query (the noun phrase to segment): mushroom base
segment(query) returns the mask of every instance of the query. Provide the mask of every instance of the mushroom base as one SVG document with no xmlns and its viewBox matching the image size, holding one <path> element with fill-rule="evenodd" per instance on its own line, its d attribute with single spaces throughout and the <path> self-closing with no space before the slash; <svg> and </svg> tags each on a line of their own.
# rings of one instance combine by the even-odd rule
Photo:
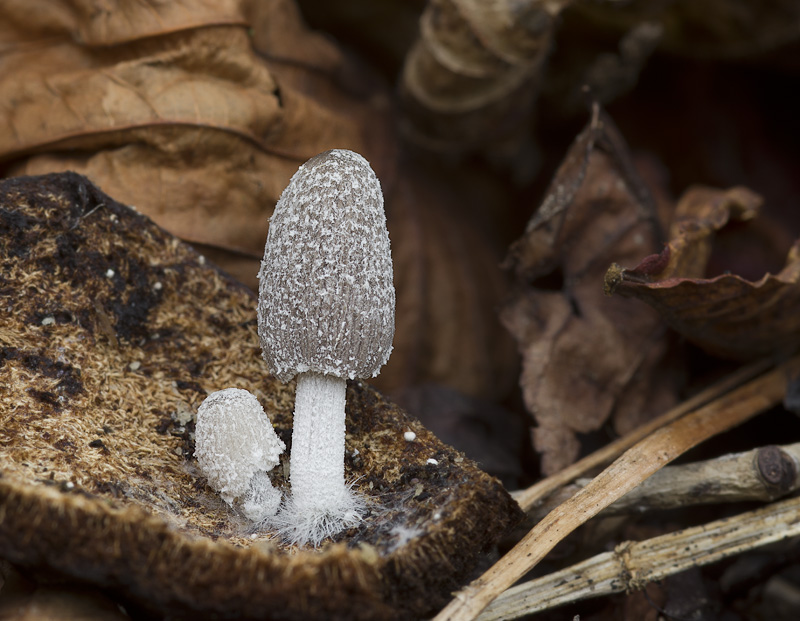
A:
<svg viewBox="0 0 800 621">
<path fill-rule="evenodd" d="M 345 494 L 340 496 L 336 505 L 331 505 L 324 508 L 318 507 L 310 509 L 297 503 L 295 497 L 290 497 L 277 515 L 266 521 L 281 537 L 286 543 L 297 545 L 304 545 L 309 544 L 317 547 L 324 540 L 345 530 L 359 526 L 366 509 L 366 503 L 347 486 Z"/>
</svg>

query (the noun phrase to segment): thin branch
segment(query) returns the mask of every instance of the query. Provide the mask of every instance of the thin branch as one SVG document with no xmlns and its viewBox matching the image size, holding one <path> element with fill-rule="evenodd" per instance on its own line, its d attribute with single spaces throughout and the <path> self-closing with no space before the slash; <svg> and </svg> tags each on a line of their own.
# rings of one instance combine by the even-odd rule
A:
<svg viewBox="0 0 800 621">
<path fill-rule="evenodd" d="M 627 451 L 574 496 L 552 511 L 530 531 L 518 544 L 483 575 L 465 588 L 435 617 L 435 621 L 470 621 L 475 619 L 494 599 L 531 569 L 565 537 L 681 454 L 705 440 L 742 423 L 759 413 L 781 402 L 786 390 L 787 373 L 796 371 L 800 365 L 800 355 L 691 413 L 655 431 Z"/>
<path fill-rule="evenodd" d="M 650 509 L 665 509 L 723 502 L 756 501 L 772 501 L 799 489 L 798 464 L 800 460 L 800 442 L 783 447 L 769 446 L 741 453 L 727 455 L 716 459 L 663 469 L 604 511 L 604 515 L 644 511 Z"/>
<path fill-rule="evenodd" d="M 748 501 L 772 501 L 800 489 L 800 442 L 782 447 L 768 446 L 746 452 L 726 455 L 715 459 L 685 465 L 665 467 L 602 512 L 603 516 L 676 508 L 702 504 Z M 549 511 L 588 484 L 591 479 L 578 479 L 574 485 L 568 486 L 533 511 L 531 518 L 535 522 L 544 517 Z"/>
<path fill-rule="evenodd" d="M 603 553 L 567 568 L 511 588 L 501 595 L 478 617 L 479 621 L 508 620 L 589 598 L 642 589 L 648 584 L 692 567 L 706 565 L 772 543 L 800 535 L 800 498 L 795 497 L 757 510 L 639 542 L 625 542 L 617 546 L 613 552 Z"/>
</svg>

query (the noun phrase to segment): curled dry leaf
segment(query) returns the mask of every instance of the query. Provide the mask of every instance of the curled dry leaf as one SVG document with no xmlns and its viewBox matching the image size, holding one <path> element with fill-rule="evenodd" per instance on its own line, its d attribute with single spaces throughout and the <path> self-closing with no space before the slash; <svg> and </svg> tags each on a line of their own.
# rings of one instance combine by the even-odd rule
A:
<svg viewBox="0 0 800 621">
<path fill-rule="evenodd" d="M 570 0 L 559 0 L 545 4 L 538 2 L 515 2 L 508 0 L 436 0 L 429 2 L 420 20 L 420 37 L 407 54 L 401 81 L 401 91 L 410 123 L 408 128 L 412 136 L 424 144 L 437 148 L 463 149 L 485 144 L 490 136 L 496 143 L 498 131 L 506 138 L 519 132 L 519 123 L 527 117 L 538 86 L 538 76 L 550 48 L 558 15 Z"/>
<path fill-rule="evenodd" d="M 768 273 L 754 282 L 728 272 L 712 278 L 703 278 L 710 258 L 716 233 L 732 221 L 748 221 L 756 217 L 762 201 L 759 196 L 742 187 L 724 191 L 694 187 L 687 192 L 678 205 L 670 241 L 660 253 L 646 257 L 634 269 L 626 269 L 615 264 L 608 269 L 605 279 L 606 293 L 641 299 L 651 305 L 673 329 L 711 353 L 724 357 L 743 360 L 796 349 L 800 343 L 800 240 L 792 246 L 783 269 L 776 275 Z"/>
<path fill-rule="evenodd" d="M 737 57 L 759 55 L 800 39 L 800 9 L 794 0 L 777 0 L 766 6 L 745 0 L 713 0 L 700 6 L 690 0 L 663 3 L 656 6 L 646 0 L 619 2 L 575 2 L 568 0 L 429 0 L 420 19 L 419 37 L 407 52 L 400 82 L 409 135 L 419 143 L 434 149 L 459 150 L 490 147 L 494 158 L 519 149 L 520 128 L 530 121 L 530 112 L 545 79 L 543 71 L 557 35 L 557 54 L 578 57 L 571 48 L 590 49 L 589 57 L 577 67 L 558 67 L 558 71 L 548 71 L 546 92 L 565 81 L 570 83 L 569 100 L 555 103 L 572 111 L 584 102 L 579 89 L 587 84 L 606 102 L 629 89 L 637 81 L 639 72 L 655 46 L 695 57 Z M 612 56 L 595 48 L 597 36 L 627 32 L 620 42 L 620 54 Z M 578 31 L 559 32 L 562 18 L 571 25 L 578 25 Z"/>
<path fill-rule="evenodd" d="M 603 298 L 602 287 L 603 264 L 608 257 L 635 257 L 645 248 L 656 248 L 660 240 L 660 229 L 652 202 L 632 166 L 624 142 L 609 119 L 595 108 L 591 123 L 576 139 L 549 187 L 545 199 L 529 223 L 525 235 L 513 245 L 506 263 L 516 276 L 516 294 L 502 312 L 502 319 L 516 339 L 523 358 L 521 384 L 526 406 L 535 417 L 534 444 L 542 456 L 542 470 L 550 475 L 576 460 L 580 449 L 577 434 L 597 430 L 612 416 L 617 431 L 624 432 L 667 407 L 674 401 L 674 379 L 660 367 L 668 346 L 664 328 L 656 313 L 644 306 L 633 308 Z"/>
</svg>

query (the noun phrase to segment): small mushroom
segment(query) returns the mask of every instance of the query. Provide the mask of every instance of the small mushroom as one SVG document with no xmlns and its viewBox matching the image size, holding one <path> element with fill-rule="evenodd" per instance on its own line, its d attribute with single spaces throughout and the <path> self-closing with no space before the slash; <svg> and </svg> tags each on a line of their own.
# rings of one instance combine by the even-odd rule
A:
<svg viewBox="0 0 800 621">
<path fill-rule="evenodd" d="M 364 505 L 344 479 L 346 379 L 375 377 L 391 353 L 394 332 L 395 300 L 391 254 L 380 183 L 365 158 L 348 150 L 330 150 L 312 158 L 299 168 L 282 194 L 272 217 L 259 276 L 258 328 L 264 358 L 274 375 L 284 383 L 297 375 L 297 381 L 290 461 L 291 498 L 279 515 L 276 524 L 289 542 L 318 544 L 322 539 L 360 523 Z"/>
<path fill-rule="evenodd" d="M 281 492 L 273 487 L 266 472 L 278 464 L 280 455 L 286 447 L 277 436 L 266 414 L 255 396 L 243 389 L 229 388 L 211 394 L 201 404 L 197 413 L 195 437 L 195 457 L 210 486 L 232 507 L 238 506 L 246 517 L 256 522 L 263 521 L 276 514 L 281 500 Z"/>
</svg>

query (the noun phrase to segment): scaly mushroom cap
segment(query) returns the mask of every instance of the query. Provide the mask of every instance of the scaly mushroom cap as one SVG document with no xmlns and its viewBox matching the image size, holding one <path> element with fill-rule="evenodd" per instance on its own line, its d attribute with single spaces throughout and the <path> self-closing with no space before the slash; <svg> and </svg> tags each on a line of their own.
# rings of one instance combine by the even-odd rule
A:
<svg viewBox="0 0 800 621">
<path fill-rule="evenodd" d="M 252 486 L 252 480 L 257 473 L 268 471 L 279 463 L 279 456 L 285 450 L 285 445 L 276 434 L 269 419 L 255 396 L 243 389 L 228 388 L 210 394 L 200 406 L 197 413 L 195 454 L 200 468 L 211 486 L 230 504 L 237 497 L 246 497 Z"/>
<path fill-rule="evenodd" d="M 288 381 L 298 373 L 310 371 L 349 379 L 375 376 L 391 354 L 394 332 L 395 296 L 391 255 L 380 184 L 373 170 L 362 156 L 348 150 L 331 150 L 313 157 L 300 167 L 279 199 L 272 217 L 259 276 L 258 330 L 264 359 L 280 381 Z"/>
</svg>

